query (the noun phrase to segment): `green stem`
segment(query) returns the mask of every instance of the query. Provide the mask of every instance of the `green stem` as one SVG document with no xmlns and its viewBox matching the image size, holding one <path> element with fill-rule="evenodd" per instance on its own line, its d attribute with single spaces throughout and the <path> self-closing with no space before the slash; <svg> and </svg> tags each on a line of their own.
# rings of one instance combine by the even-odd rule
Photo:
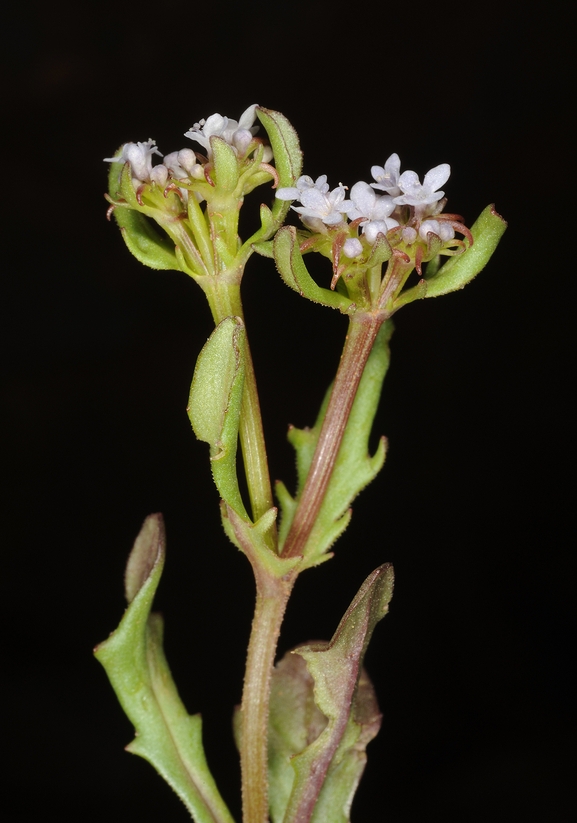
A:
<svg viewBox="0 0 577 823">
<path fill-rule="evenodd" d="M 350 318 L 348 332 L 333 388 L 312 461 L 282 553 L 282 557 L 294 557 L 303 554 L 307 542 L 324 499 L 345 430 L 351 409 L 364 368 L 378 332 L 386 317 L 384 311 L 374 313 L 358 312 Z"/>
<path fill-rule="evenodd" d="M 239 432 L 253 520 L 257 520 L 274 505 L 267 460 L 266 449 L 255 374 L 248 339 L 246 343 L 245 379 Z M 215 324 L 230 316 L 237 316 L 244 320 L 244 316 L 240 292 L 240 283 L 242 276 L 242 269 L 231 273 L 222 273 L 218 275 L 201 278 L 197 281 L 205 291 Z M 270 538 L 271 548 L 275 548 L 276 536 L 271 528 Z"/>
<path fill-rule="evenodd" d="M 296 576 L 291 575 L 289 580 L 280 580 L 267 576 L 264 581 L 257 579 L 257 597 L 248 650 L 241 710 L 241 754 L 243 823 L 268 823 L 269 818 L 268 797 L 268 737 L 269 707 L 271 680 L 278 638 L 286 607 Z"/>
<path fill-rule="evenodd" d="M 257 596 L 248 651 L 241 711 L 241 761 L 243 796 L 243 823 L 268 823 L 268 733 L 270 686 L 277 643 L 284 614 L 298 571 L 281 580 L 257 568 L 255 572 L 257 587 Z M 303 550 L 325 495 L 361 376 L 379 330 L 386 317 L 384 312 L 364 313 L 352 317 L 340 364 L 312 463 L 286 543 L 283 556 L 296 556 Z"/>
</svg>

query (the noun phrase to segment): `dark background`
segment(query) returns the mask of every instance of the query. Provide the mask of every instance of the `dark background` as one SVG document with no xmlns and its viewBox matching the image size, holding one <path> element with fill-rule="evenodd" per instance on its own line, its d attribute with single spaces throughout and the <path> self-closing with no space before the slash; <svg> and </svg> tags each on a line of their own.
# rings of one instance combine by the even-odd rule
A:
<svg viewBox="0 0 577 823">
<path fill-rule="evenodd" d="M 188 813 L 145 762 L 122 751 L 133 733 L 90 650 L 116 626 L 123 612 L 122 573 L 128 552 L 146 514 L 163 511 L 168 533 L 168 561 L 157 601 L 166 618 L 166 651 L 188 710 L 202 711 L 208 760 L 234 813 L 238 813 L 238 764 L 230 732 L 231 707 L 238 701 L 254 591 L 248 564 L 222 534 L 204 445 L 195 441 L 184 413 L 195 357 L 212 328 L 202 292 L 185 274 L 148 271 L 130 257 L 115 226 L 105 221 L 105 158 L 125 141 L 155 137 L 163 153 L 187 146 L 183 131 L 215 110 L 235 118 L 253 101 L 281 111 L 299 131 L 308 175 L 328 174 L 331 185 L 364 179 L 393 152 L 421 175 L 442 161 L 452 164 L 448 206 L 471 222 L 490 201 L 511 225 L 488 268 L 463 292 L 409 306 L 396 317 L 392 362 L 374 432 L 389 437 L 390 451 L 383 473 L 355 504 L 352 526 L 337 545 L 334 560 L 300 578 L 288 613 L 280 651 L 311 638 L 329 638 L 364 577 L 384 560 L 395 563 L 397 585 L 391 612 L 375 633 L 367 660 L 385 717 L 353 810 L 353 821 L 488 823 L 503 819 L 568 821 L 574 773 L 574 538 L 569 393 L 573 375 L 573 225 L 566 111 L 570 98 L 566 22 L 553 5 L 490 4 L 481 8 L 364 3 L 339 12 L 332 3 L 296 1 L 273 8 L 240 4 L 194 6 L 15 5 L 4 20 L 2 111 L 4 115 L 2 292 L 3 630 L 4 820 L 185 821 Z M 311 424 L 338 357 L 347 321 L 339 314 L 307 303 L 286 289 L 269 261 L 255 260 L 246 275 L 245 302 L 275 476 L 293 483 L 293 456 L 285 440 L 286 424 Z"/>
</svg>

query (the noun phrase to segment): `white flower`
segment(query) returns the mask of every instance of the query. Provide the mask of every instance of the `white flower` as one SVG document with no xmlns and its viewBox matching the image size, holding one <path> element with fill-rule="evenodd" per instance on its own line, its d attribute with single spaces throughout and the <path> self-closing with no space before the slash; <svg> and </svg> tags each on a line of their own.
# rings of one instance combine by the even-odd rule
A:
<svg viewBox="0 0 577 823">
<path fill-rule="evenodd" d="M 163 156 L 157 148 L 154 140 L 150 139 L 147 142 L 127 143 L 122 147 L 122 151 L 119 156 L 112 158 L 105 158 L 103 162 L 124 163 L 129 162 L 131 167 L 131 174 L 132 178 L 140 182 L 149 182 L 152 169 L 152 162 L 151 158 L 152 154 L 157 154 L 161 157 Z"/>
<path fill-rule="evenodd" d="M 166 186 L 168 179 L 168 169 L 166 165 L 162 164 L 158 164 L 158 165 L 152 168 L 150 175 L 150 181 L 157 184 L 163 188 Z"/>
<path fill-rule="evenodd" d="M 241 156 L 245 153 L 248 146 L 259 127 L 253 125 L 256 118 L 256 110 L 257 104 L 253 104 L 242 114 L 239 121 L 233 120 L 216 113 L 192 126 L 185 136 L 200 143 L 206 151 L 207 156 L 211 157 L 210 137 L 215 136 L 221 137 L 230 145 L 234 147 Z"/>
<path fill-rule="evenodd" d="M 386 235 L 389 230 L 399 225 L 397 221 L 391 218 L 387 218 L 386 220 L 380 221 L 373 221 L 366 223 L 363 227 L 363 233 L 371 245 L 375 243 L 379 234 Z"/>
<path fill-rule="evenodd" d="M 401 236 L 404 242 L 408 245 L 412 245 L 415 241 L 417 237 L 417 232 L 415 228 L 411 226 L 404 226 L 401 232 Z"/>
<path fill-rule="evenodd" d="M 423 207 L 439 201 L 444 195 L 444 191 L 437 191 L 448 179 L 450 175 L 450 164 L 440 164 L 429 171 L 425 176 L 423 184 L 420 183 L 418 175 L 413 171 L 405 171 L 400 175 L 398 184 L 403 194 L 394 198 L 394 203 L 400 205 L 404 204 L 419 207 Z"/>
<path fill-rule="evenodd" d="M 362 181 L 353 185 L 349 196 L 354 206 L 348 213 L 349 219 L 354 220 L 361 218 L 366 218 L 360 224 L 367 239 L 371 244 L 375 242 L 379 233 L 386 234 L 388 230 L 398 225 L 397 221 L 389 217 L 396 207 L 392 198 L 387 195 L 378 197 L 370 185 Z"/>
<path fill-rule="evenodd" d="M 164 163 L 174 179 L 181 180 L 188 178 L 191 179 L 204 180 L 204 171 L 202 166 L 197 161 L 195 153 L 190 149 L 186 148 L 177 152 L 173 152 L 165 156 Z M 183 202 L 187 204 L 189 194 L 188 190 L 184 188 L 180 188 Z M 195 197 L 199 203 L 204 199 L 199 192 L 195 192 Z"/>
<path fill-rule="evenodd" d="M 313 188 L 317 188 L 323 195 L 329 191 L 329 186 L 327 182 L 327 175 L 320 175 L 315 182 L 309 175 L 302 175 L 296 182 L 295 187 L 282 187 L 277 190 L 275 194 L 276 198 L 283 200 L 300 200 L 303 192 L 308 189 Z"/>
<path fill-rule="evenodd" d="M 277 198 L 283 200 L 299 200 L 302 206 L 292 206 L 293 210 L 299 213 L 305 225 L 314 231 L 323 231 L 325 226 L 331 226 L 339 224 L 343 219 L 343 215 L 355 207 L 350 200 L 345 200 L 346 188 L 341 185 L 330 192 L 326 175 L 321 175 L 314 182 L 310 176 L 304 175 L 297 180 L 295 187 L 287 187 L 279 189 L 276 193 Z"/>
<path fill-rule="evenodd" d="M 362 254 L 363 248 L 361 242 L 358 238 L 348 238 L 343 245 L 342 251 L 344 255 L 350 259 L 360 256 Z"/>
<path fill-rule="evenodd" d="M 324 225 L 329 226 L 336 225 L 343 221 L 343 217 L 353 206 L 350 200 L 345 200 L 345 187 L 341 185 L 330 191 L 325 193 L 315 186 L 305 189 L 300 196 L 301 207 L 291 207 L 305 219 L 320 220 Z"/>
<path fill-rule="evenodd" d="M 371 171 L 372 176 L 377 182 L 370 185 L 375 189 L 383 190 L 389 195 L 393 197 L 397 196 L 401 194 L 401 190 L 398 185 L 400 169 L 400 157 L 395 153 L 390 156 L 387 160 L 384 167 L 372 166 Z"/>
<path fill-rule="evenodd" d="M 421 223 L 419 230 L 419 234 L 422 239 L 426 241 L 428 233 L 432 232 L 438 236 L 443 242 L 445 242 L 454 238 L 455 234 L 453 226 L 449 223 L 445 221 L 430 220 L 426 220 Z"/>
<path fill-rule="evenodd" d="M 204 179 L 204 172 L 202 166 L 197 162 L 195 153 L 190 149 L 184 149 L 177 152 L 173 152 L 165 156 L 164 160 L 164 164 L 170 171 L 175 178 L 180 179 L 191 177 L 197 179 Z"/>
</svg>

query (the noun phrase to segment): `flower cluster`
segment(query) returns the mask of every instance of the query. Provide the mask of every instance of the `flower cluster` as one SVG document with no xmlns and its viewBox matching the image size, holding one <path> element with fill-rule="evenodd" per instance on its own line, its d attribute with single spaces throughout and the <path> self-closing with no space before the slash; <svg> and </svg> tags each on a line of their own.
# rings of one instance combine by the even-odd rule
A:
<svg viewBox="0 0 577 823">
<path fill-rule="evenodd" d="M 212 151 L 210 140 L 212 136 L 220 137 L 233 147 L 239 156 L 244 156 L 253 141 L 253 137 L 258 131 L 259 127 L 253 125 L 256 117 L 256 104 L 253 104 L 242 114 L 239 121 L 224 117 L 217 113 L 193 125 L 190 130 L 183 135 L 200 143 L 205 150 L 208 158 L 212 158 Z M 267 146 L 264 153 L 263 162 L 269 162 L 272 158 L 272 150 Z"/>
<path fill-rule="evenodd" d="M 458 216 L 442 214 L 442 210 L 446 202 L 441 188 L 449 179 L 450 167 L 447 163 L 436 166 L 426 174 L 422 183 L 414 171 L 400 172 L 400 157 L 393 153 L 383 166 L 373 166 L 371 170 L 374 181 L 370 184 L 360 180 L 352 186 L 346 200 L 346 187 L 341 184 L 330 192 L 325 174 L 313 181 L 308 175 L 298 179 L 295 187 L 278 189 L 276 198 L 288 201 L 299 201 L 301 205 L 291 207 L 299 214 L 305 226 L 313 232 L 325 235 L 336 228 L 341 232 L 346 229 L 348 235 L 342 246 L 343 254 L 350 259 L 358 258 L 367 253 L 381 235 L 393 247 L 401 245 L 406 249 L 419 245 L 421 250 L 415 249 L 418 262 L 428 257 L 423 255 L 423 246 L 433 246 L 438 254 L 439 240 L 445 254 L 453 254 L 464 250 L 463 242 L 455 239 L 455 230 L 469 236 L 468 230 L 462 225 Z M 377 191 L 385 192 L 380 196 Z"/>
<path fill-rule="evenodd" d="M 262 141 L 255 141 L 254 136 L 260 127 L 254 125 L 257 105 L 253 103 L 241 116 L 238 122 L 217 113 L 195 124 L 184 136 L 200 143 L 207 155 L 202 155 L 187 147 L 163 156 L 158 149 L 154 140 L 125 144 L 117 156 L 110 158 L 105 158 L 105 162 L 124 164 L 129 163 L 134 189 L 138 190 L 143 184 L 152 183 L 164 188 L 171 182 L 191 184 L 195 181 L 204 181 L 207 177 L 207 170 L 213 158 L 213 152 L 210 137 L 219 137 L 232 147 L 239 160 L 246 158 L 260 145 Z M 263 146 L 261 163 L 268 163 L 272 158 L 272 151 L 269 146 Z M 153 166 L 151 157 L 155 154 L 163 158 L 163 162 Z M 187 188 L 180 186 L 180 192 L 185 203 L 188 195 Z M 195 193 L 199 201 L 204 199 L 198 188 Z"/>
</svg>

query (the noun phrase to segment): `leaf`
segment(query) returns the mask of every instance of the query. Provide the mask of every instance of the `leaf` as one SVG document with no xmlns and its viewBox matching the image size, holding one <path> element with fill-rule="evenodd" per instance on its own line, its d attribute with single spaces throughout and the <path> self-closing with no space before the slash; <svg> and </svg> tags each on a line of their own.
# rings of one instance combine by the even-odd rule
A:
<svg viewBox="0 0 577 823">
<path fill-rule="evenodd" d="M 371 482 L 383 466 L 386 454 L 386 441 L 382 437 L 373 457 L 368 452 L 368 443 L 384 380 L 389 364 L 389 342 L 393 329 L 392 321 L 387 321 L 380 330 L 364 370 L 354 402 L 325 497 L 309 539 L 304 550 L 304 568 L 320 563 L 328 558 L 327 551 L 346 528 L 351 518 L 350 506 L 355 497 Z M 290 428 L 288 438 L 297 453 L 297 493 L 294 500 L 282 483 L 277 484 L 276 491 L 282 510 L 280 533 L 281 547 L 289 531 L 299 495 L 304 487 L 318 439 L 332 388 L 329 387 L 314 426 L 310 429 Z"/>
<path fill-rule="evenodd" d="M 164 565 L 165 549 L 164 529 L 161 514 L 147 517 L 136 540 L 127 565 L 125 587 L 129 605 L 117 630 L 95 649 L 95 656 L 104 667 L 123 709 L 135 728 L 136 737 L 126 749 L 148 760 L 179 796 L 197 823 L 233 823 L 233 819 L 219 793 L 207 764 L 202 744 L 200 715 L 190 716 L 181 701 L 171 675 L 162 647 L 163 620 L 160 615 L 149 613 Z"/>
<path fill-rule="evenodd" d="M 215 182 L 220 192 L 232 193 L 236 188 L 239 178 L 239 163 L 237 155 L 233 147 L 226 142 L 223 138 L 214 135 L 210 137 L 210 143 L 213 155 L 213 161 L 215 173 Z"/>
<path fill-rule="evenodd" d="M 211 464 L 214 481 L 223 500 L 245 520 L 249 519 L 240 494 L 236 470 L 236 456 L 241 405 L 244 382 L 244 362 L 245 330 L 241 319 L 237 317 L 227 317 L 218 325 L 201 351 L 195 368 L 187 410 L 193 429 L 199 440 L 209 443 Z"/>
<path fill-rule="evenodd" d="M 271 708 L 271 808 L 274 823 L 347 823 L 353 797 L 366 761 L 364 749 L 380 727 L 380 715 L 368 677 L 361 677 L 363 657 L 376 624 L 387 613 L 393 590 L 393 570 L 389 564 L 384 564 L 369 575 L 343 617 L 330 643 L 314 643 L 296 648 L 293 653 L 303 658 L 314 685 L 314 710 L 310 703 L 310 684 L 295 665 L 281 665 L 274 675 Z M 294 772 L 289 796 L 290 779 L 287 767 L 289 763 Z"/>
<path fill-rule="evenodd" d="M 139 261 L 148 267 L 159 270 L 180 270 L 180 266 L 177 260 L 173 243 L 167 238 L 159 233 L 148 218 L 133 208 L 138 206 L 129 172 L 130 164 L 126 163 L 119 174 L 118 163 L 111 163 L 109 174 L 109 196 L 115 207 L 113 213 L 128 249 Z M 130 197 L 130 205 L 115 205 L 125 192 Z"/>
<path fill-rule="evenodd" d="M 226 534 L 237 547 L 246 554 L 253 568 L 257 582 L 263 579 L 263 575 L 269 578 L 285 579 L 295 567 L 299 565 L 301 560 L 299 556 L 291 558 L 282 558 L 271 548 L 266 538 L 276 520 L 277 508 L 271 508 L 258 520 L 253 524 L 244 520 L 230 507 L 223 506 L 221 512 L 223 526 Z"/>
<path fill-rule="evenodd" d="M 301 174 L 302 168 L 302 154 L 297 133 L 286 117 L 279 112 L 261 107 L 256 107 L 256 114 L 266 131 L 272 147 L 276 169 L 279 177 L 279 187 L 292 187 Z M 289 202 L 275 199 L 272 211 L 274 220 L 280 225 L 287 213 L 290 206 Z"/>
<path fill-rule="evenodd" d="M 293 756 L 302 752 L 309 745 L 316 740 L 327 724 L 327 719 L 314 702 L 313 686 L 314 682 L 302 657 L 290 651 L 275 666 L 272 677 L 270 703 L 269 728 L 269 799 L 271 816 L 273 823 L 281 823 L 293 788 L 295 773 L 291 763 Z"/>
<path fill-rule="evenodd" d="M 274 258 L 278 271 L 286 284 L 301 295 L 317 303 L 338 309 L 345 314 L 352 314 L 356 308 L 355 303 L 339 292 L 319 287 L 310 275 L 303 260 L 298 241 L 296 229 L 291 226 L 284 226 L 276 234 L 273 243 Z"/>
<path fill-rule="evenodd" d="M 351 806 L 367 761 L 366 746 L 379 732 L 382 720 L 374 688 L 364 668 L 362 668 L 353 703 L 353 708 L 341 741 L 333 759 L 314 809 L 311 823 L 324 823 L 329 820 L 333 823 L 349 823 Z"/>
<path fill-rule="evenodd" d="M 402 301 L 402 305 L 420 297 L 437 297 L 463 288 L 483 269 L 490 259 L 507 227 L 506 221 L 495 211 L 494 206 L 490 205 L 481 214 L 471 229 L 474 242 L 464 253 L 453 256 L 430 277 L 426 279 L 426 290 L 421 294 L 412 294 L 419 286 L 414 287 L 401 294 L 397 302 Z"/>
</svg>

